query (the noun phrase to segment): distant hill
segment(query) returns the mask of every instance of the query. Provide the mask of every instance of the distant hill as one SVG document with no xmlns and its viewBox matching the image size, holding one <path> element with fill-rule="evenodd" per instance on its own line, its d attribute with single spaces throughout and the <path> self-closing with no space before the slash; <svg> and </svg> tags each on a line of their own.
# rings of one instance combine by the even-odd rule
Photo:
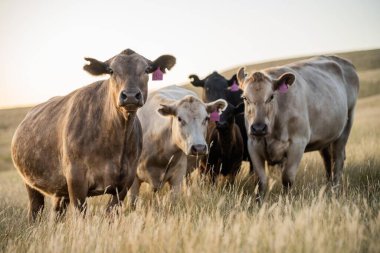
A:
<svg viewBox="0 0 380 253">
<path fill-rule="evenodd" d="M 365 97 L 373 95 L 380 94 L 380 49 L 375 49 L 373 50 L 357 51 L 332 54 L 325 54 L 328 55 L 337 55 L 341 57 L 345 58 L 351 61 L 355 66 L 358 72 L 360 80 L 361 87 L 359 97 Z M 234 75 L 241 66 L 245 66 L 248 71 L 257 70 L 282 65 L 293 62 L 309 58 L 315 55 L 310 55 L 308 56 L 278 60 L 259 63 L 255 63 L 246 65 L 239 65 L 230 69 L 224 71 L 220 71 L 221 74 L 228 78 Z M 196 88 L 187 82 L 184 86 L 200 94 L 201 90 L 200 88 Z M 215 70 L 214 69 L 210 69 L 210 73 Z"/>
</svg>

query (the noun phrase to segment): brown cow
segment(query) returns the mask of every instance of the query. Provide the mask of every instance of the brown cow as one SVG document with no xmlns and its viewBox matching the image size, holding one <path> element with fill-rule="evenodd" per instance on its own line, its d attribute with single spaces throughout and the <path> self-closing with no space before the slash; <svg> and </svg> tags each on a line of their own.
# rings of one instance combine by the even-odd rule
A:
<svg viewBox="0 0 380 253">
<path fill-rule="evenodd" d="M 147 86 L 149 75 L 158 68 L 164 72 L 175 64 L 175 57 L 168 55 L 164 55 L 152 62 L 131 50 L 127 49 L 105 62 L 101 62 L 91 58 L 86 58 L 91 64 L 83 66 L 85 70 L 94 75 L 110 74 L 109 79 L 96 82 L 76 90 L 65 96 L 53 98 L 33 108 L 18 127 L 12 141 L 12 156 L 14 164 L 24 180 L 30 201 L 29 212 L 29 220 L 35 220 L 37 213 L 44 208 L 44 195 L 51 196 L 54 202 L 54 209 L 59 214 L 63 214 L 70 201 L 80 212 L 86 209 L 86 197 L 107 193 L 112 195 L 107 208 L 111 208 L 122 202 L 135 177 L 137 165 L 142 149 L 142 134 L 140 122 L 136 115 L 137 109 L 143 105 L 147 98 Z"/>
<path fill-rule="evenodd" d="M 283 185 L 287 188 L 293 184 L 299 164 L 304 152 L 319 151 L 323 157 L 328 180 L 332 180 L 334 185 L 340 184 L 345 156 L 345 146 L 347 142 L 353 121 L 354 111 L 359 89 L 359 80 L 354 67 L 349 61 L 333 56 L 321 56 L 279 67 L 266 69 L 246 77 L 243 67 L 239 70 L 237 76 L 240 84 L 244 91 L 243 96 L 245 103 L 245 117 L 247 133 L 250 137 L 248 141 L 248 149 L 256 172 L 259 178 L 259 187 L 261 194 L 265 190 L 267 181 L 264 164 L 266 160 L 270 164 L 281 164 L 283 173 L 282 177 Z"/>
</svg>

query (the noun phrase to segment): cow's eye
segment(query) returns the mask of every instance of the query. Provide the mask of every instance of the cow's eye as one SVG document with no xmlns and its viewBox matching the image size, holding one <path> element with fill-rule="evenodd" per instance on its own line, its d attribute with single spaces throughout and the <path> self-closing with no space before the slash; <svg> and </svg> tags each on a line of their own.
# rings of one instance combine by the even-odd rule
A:
<svg viewBox="0 0 380 253">
<path fill-rule="evenodd" d="M 274 96 L 273 94 L 267 99 L 266 103 L 269 103 L 273 100 Z"/>
<path fill-rule="evenodd" d="M 183 126 L 187 123 L 180 117 L 178 117 L 178 123 L 179 121 L 182 126 Z"/>
<path fill-rule="evenodd" d="M 209 123 L 210 117 L 209 118 L 208 116 L 204 119 L 203 124 L 206 124 L 208 121 Z"/>
</svg>

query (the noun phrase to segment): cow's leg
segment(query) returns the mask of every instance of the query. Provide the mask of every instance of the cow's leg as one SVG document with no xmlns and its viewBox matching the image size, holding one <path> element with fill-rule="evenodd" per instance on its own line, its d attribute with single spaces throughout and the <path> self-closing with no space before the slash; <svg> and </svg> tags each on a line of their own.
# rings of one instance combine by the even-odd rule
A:
<svg viewBox="0 0 380 253">
<path fill-rule="evenodd" d="M 56 218 L 58 219 L 62 217 L 66 214 L 67 208 L 70 202 L 68 197 L 54 197 L 53 200 L 53 210 L 54 210 L 56 214 Z"/>
<path fill-rule="evenodd" d="M 86 178 L 86 170 L 73 165 L 71 165 L 68 170 L 67 177 L 67 182 L 69 194 L 69 198 L 74 207 L 82 213 L 85 214 L 87 204 L 86 199 L 88 192 L 88 182 Z"/>
<path fill-rule="evenodd" d="M 333 178 L 333 184 L 334 186 L 338 186 L 341 182 L 341 178 L 342 176 L 345 157 L 345 147 L 352 127 L 353 119 L 353 113 L 349 113 L 349 116 L 344 130 L 340 137 L 332 144 L 332 156 Z"/>
<path fill-rule="evenodd" d="M 38 214 L 43 212 L 44 206 L 44 195 L 35 189 L 26 184 L 25 184 L 29 199 L 29 207 L 28 214 L 29 222 L 34 222 L 36 219 Z"/>
<path fill-rule="evenodd" d="M 265 159 L 257 152 L 253 146 L 253 145 L 252 141 L 249 141 L 248 145 L 248 149 L 252 163 L 255 165 L 254 170 L 257 175 L 259 180 L 258 185 L 258 192 L 256 195 L 256 200 L 260 202 L 261 202 L 265 194 L 267 186 L 267 177 L 265 171 Z"/>
<path fill-rule="evenodd" d="M 128 202 L 130 206 L 134 209 L 136 206 L 137 200 L 139 193 L 140 188 L 142 181 L 136 176 L 134 179 L 133 183 L 129 191 L 128 196 Z"/>
<path fill-rule="evenodd" d="M 172 181 L 170 180 L 169 182 L 172 194 L 172 195 L 175 199 L 180 193 L 182 188 L 182 182 L 180 182 L 177 180 Z"/>
<path fill-rule="evenodd" d="M 231 166 L 232 168 L 231 172 L 229 173 L 227 177 L 228 179 L 228 183 L 231 185 L 233 185 L 235 182 L 236 177 L 240 171 L 241 166 L 241 162 L 237 163 L 235 163 Z"/>
<path fill-rule="evenodd" d="M 298 142 L 293 142 L 289 147 L 287 154 L 287 160 L 283 166 L 282 177 L 282 181 L 284 188 L 287 192 L 294 183 L 297 171 L 304 152 L 306 146 L 306 142 L 300 141 Z"/>
<path fill-rule="evenodd" d="M 187 163 L 186 178 L 186 185 L 189 186 L 190 186 L 192 182 L 191 180 L 191 176 L 192 172 L 196 170 L 199 166 L 198 166 L 201 158 L 195 157 L 188 157 L 187 159 Z"/>
<path fill-rule="evenodd" d="M 331 146 L 329 146 L 325 148 L 320 150 L 319 152 L 323 160 L 324 165 L 326 172 L 326 177 L 328 182 L 331 181 L 332 175 L 332 161 L 331 150 Z"/>
<path fill-rule="evenodd" d="M 255 171 L 250 157 L 248 157 L 249 174 L 252 175 L 253 175 Z"/>
<path fill-rule="evenodd" d="M 122 207 L 123 203 L 124 200 L 128 192 L 128 189 L 125 185 L 120 191 L 117 189 L 115 194 L 112 194 L 111 197 L 108 202 L 107 207 L 106 209 L 107 213 L 111 213 L 112 210 L 116 210 L 116 213 L 119 214 L 119 208 Z"/>
<path fill-rule="evenodd" d="M 187 167 L 187 160 L 186 156 L 182 156 L 179 160 L 175 166 L 175 167 L 169 169 L 174 171 L 173 172 L 173 173 L 169 179 L 169 183 L 171 190 L 172 199 L 176 200 L 178 197 L 181 191 L 182 187 L 182 183 L 186 173 Z"/>
<path fill-rule="evenodd" d="M 209 175 L 209 176 L 211 180 L 212 185 L 215 185 L 217 181 L 218 177 L 218 173 L 215 171 L 215 167 L 217 166 L 210 166 Z"/>
</svg>

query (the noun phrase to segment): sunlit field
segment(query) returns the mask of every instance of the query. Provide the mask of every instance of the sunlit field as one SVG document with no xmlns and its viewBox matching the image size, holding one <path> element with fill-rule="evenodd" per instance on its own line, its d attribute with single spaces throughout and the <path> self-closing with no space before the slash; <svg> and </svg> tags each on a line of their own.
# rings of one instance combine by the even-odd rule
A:
<svg viewBox="0 0 380 253">
<path fill-rule="evenodd" d="M 89 199 L 89 208 L 85 218 L 78 216 L 71 210 L 62 221 L 56 222 L 48 199 L 41 221 L 35 224 L 29 224 L 27 220 L 27 196 L 21 178 L 13 167 L 9 152 L 10 141 L 15 128 L 27 112 L 29 108 L 0 110 L 0 252 L 209 252 L 379 252 L 380 248 L 380 106 L 379 71 L 380 61 L 377 67 L 359 70 L 362 79 L 377 80 L 363 85 L 372 91 L 362 95 L 358 102 L 354 124 L 347 148 L 342 191 L 338 193 L 327 185 L 322 160 L 317 152 L 305 155 L 299 168 L 295 185 L 289 194 L 282 193 L 280 170 L 275 167 L 267 169 L 270 175 L 270 190 L 264 204 L 260 206 L 254 201 L 255 181 L 250 178 L 244 165 L 236 183 L 232 186 L 225 184 L 222 179 L 215 187 L 203 179 L 195 172 L 192 176 L 192 185 L 184 186 L 180 196 L 176 199 L 171 198 L 167 187 L 157 194 L 152 193 L 147 185 L 142 186 L 136 210 L 124 206 L 120 214 L 105 215 L 105 207 L 109 196 L 98 197 Z"/>
</svg>

